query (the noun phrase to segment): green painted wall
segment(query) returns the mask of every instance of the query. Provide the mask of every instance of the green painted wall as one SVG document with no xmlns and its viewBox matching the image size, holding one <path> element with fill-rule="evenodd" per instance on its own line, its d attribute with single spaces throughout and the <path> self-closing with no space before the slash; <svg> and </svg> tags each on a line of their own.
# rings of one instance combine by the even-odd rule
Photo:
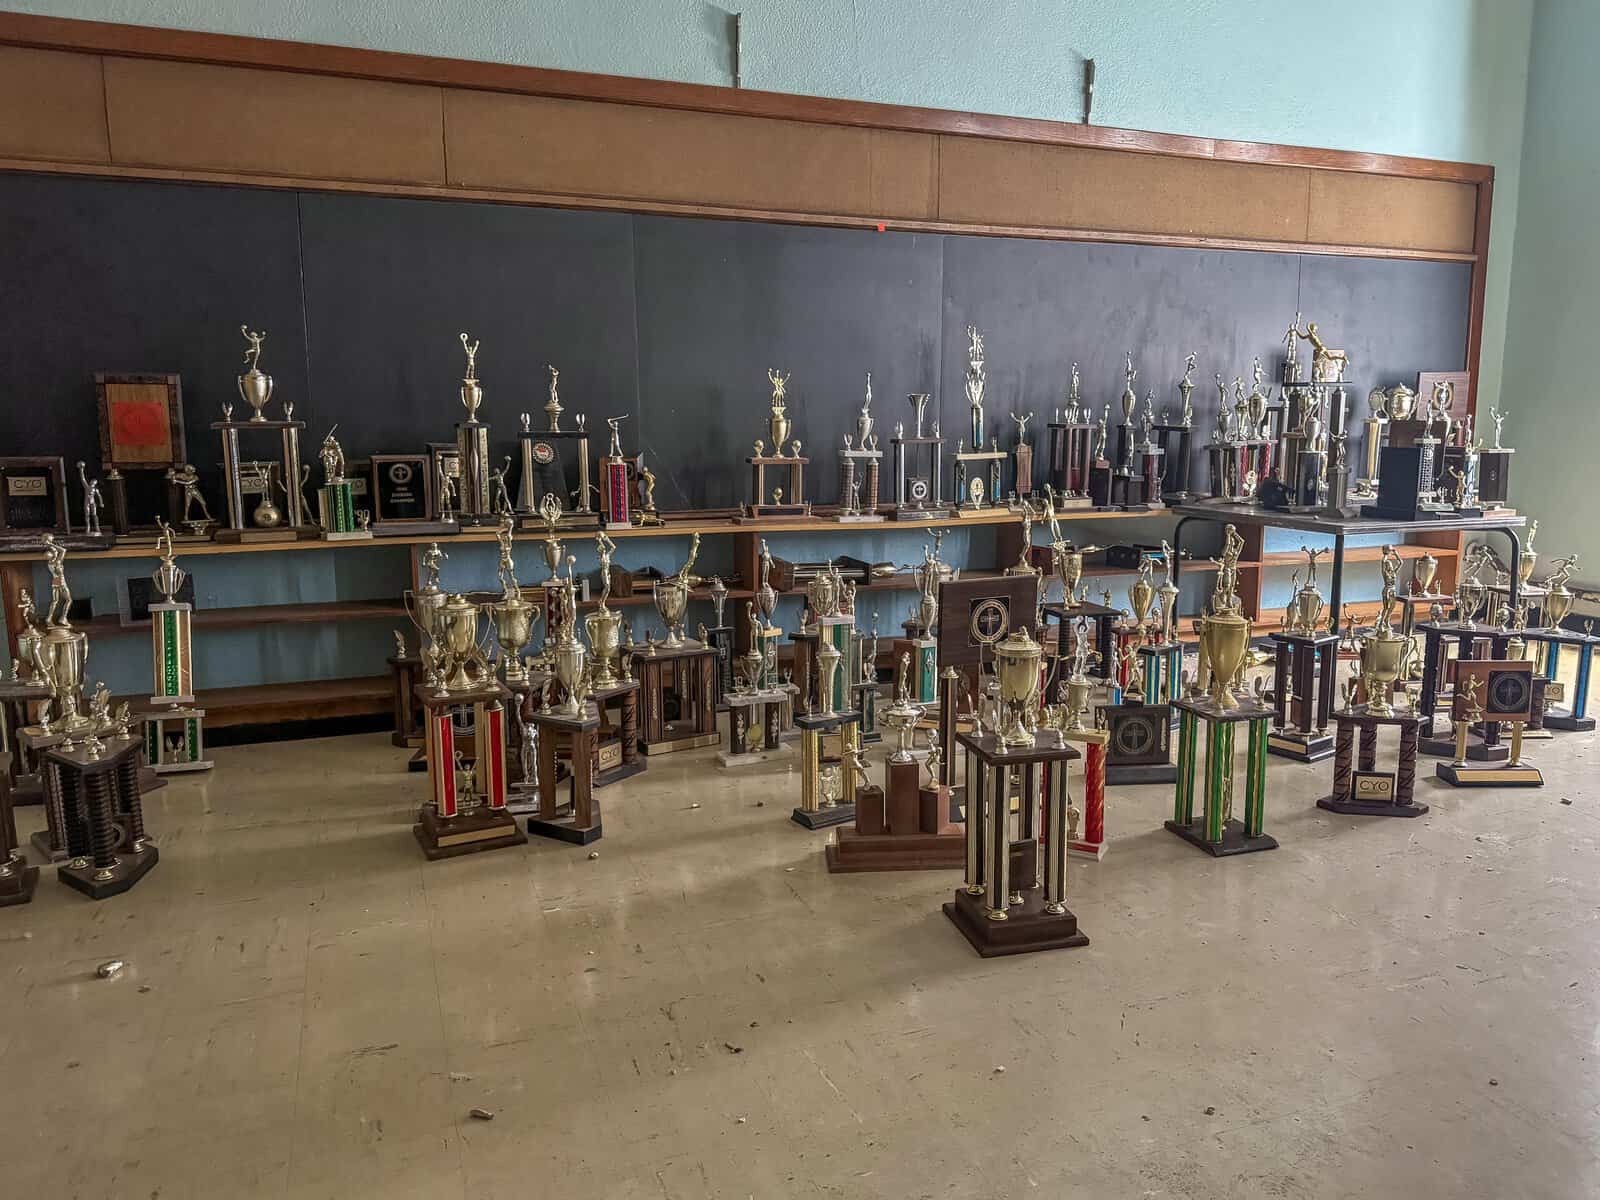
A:
<svg viewBox="0 0 1600 1200">
<path fill-rule="evenodd" d="M 181 0 L 0 0 L 19 11 L 485 60 L 721 84 L 731 80 L 730 8 L 743 9 L 743 80 L 745 87 L 1079 121 L 1083 58 L 1097 59 L 1096 123 L 1140 129 L 1492 163 L 1498 169 L 1480 395 L 1498 396 L 1534 0 L 1348 0 L 1336 5 L 1285 5 L 1279 0 L 863 0 L 626 0 Z M 1584 0 L 1554 7 L 1586 9 Z"/>
<path fill-rule="evenodd" d="M 1600 194 L 1600 83 L 1593 58 L 1600 47 L 1600 5 L 1591 0 L 1539 0 L 1534 27 L 1523 158 L 1523 200 L 1516 229 L 1511 318 L 1506 343 L 1505 444 L 1517 447 L 1512 473 L 1513 503 L 1541 519 L 1537 545 L 1544 559 L 1576 551 L 1581 557 L 1578 579 L 1600 581 L 1600 524 L 1595 521 L 1594 482 L 1600 425 L 1594 401 L 1594 323 L 1600 310 L 1600 238 L 1596 231 L 1596 196 Z"/>
</svg>

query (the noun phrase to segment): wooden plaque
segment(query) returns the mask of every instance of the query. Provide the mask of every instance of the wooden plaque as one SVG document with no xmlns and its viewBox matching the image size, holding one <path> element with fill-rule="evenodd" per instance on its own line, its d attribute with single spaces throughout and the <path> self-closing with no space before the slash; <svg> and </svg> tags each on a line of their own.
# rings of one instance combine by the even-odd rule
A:
<svg viewBox="0 0 1600 1200">
<path fill-rule="evenodd" d="M 1435 383 L 1443 381 L 1451 386 L 1451 396 L 1449 410 L 1452 422 L 1464 420 L 1468 412 L 1468 401 L 1471 384 L 1471 371 L 1466 371 L 1419 372 L 1416 388 L 1418 412 L 1426 412 L 1426 406 L 1431 400 Z"/>
<path fill-rule="evenodd" d="M 1481 713 L 1479 719 L 1492 722 L 1525 722 L 1531 718 L 1533 701 L 1533 664 L 1526 660 L 1453 660 L 1454 686 L 1452 715 L 1455 720 L 1465 719 L 1469 713 L 1466 695 L 1472 680 L 1477 680 L 1476 703 Z"/>
<path fill-rule="evenodd" d="M 102 470 L 163 470 L 186 462 L 180 376 L 173 374 L 119 374 L 95 372 Z"/>
<path fill-rule="evenodd" d="M 371 505 L 373 522 L 377 524 L 398 524 L 430 521 L 434 510 L 433 473 L 433 456 L 429 454 L 374 454 L 371 459 Z"/>
<path fill-rule="evenodd" d="M 1033 629 L 1038 591 L 1037 577 L 1030 575 L 962 578 L 940 584 L 937 647 L 938 662 L 941 669 L 952 666 L 959 669 L 977 665 L 988 647 L 1018 628 L 1029 627 L 1036 638 L 1041 631 Z"/>
</svg>

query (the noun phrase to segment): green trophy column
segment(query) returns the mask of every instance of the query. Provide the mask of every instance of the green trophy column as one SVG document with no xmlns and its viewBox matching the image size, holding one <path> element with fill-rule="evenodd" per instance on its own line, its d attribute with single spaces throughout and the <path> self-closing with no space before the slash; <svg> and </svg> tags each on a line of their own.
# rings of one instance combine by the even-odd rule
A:
<svg viewBox="0 0 1600 1200">
<path fill-rule="evenodd" d="M 1223 721 L 1208 721 L 1208 741 L 1206 761 L 1206 786 L 1204 805 L 1205 839 L 1213 844 L 1223 841 L 1225 825 L 1225 803 L 1232 770 L 1233 741 L 1231 723 Z"/>
<path fill-rule="evenodd" d="M 1194 777 L 1196 762 L 1197 716 L 1187 709 L 1180 711 L 1174 821 L 1182 827 L 1193 823 Z"/>
<path fill-rule="evenodd" d="M 1245 805 L 1245 837 L 1258 837 L 1263 833 L 1266 765 L 1267 721 L 1263 718 L 1250 720 L 1248 733 L 1247 774 Z"/>
</svg>

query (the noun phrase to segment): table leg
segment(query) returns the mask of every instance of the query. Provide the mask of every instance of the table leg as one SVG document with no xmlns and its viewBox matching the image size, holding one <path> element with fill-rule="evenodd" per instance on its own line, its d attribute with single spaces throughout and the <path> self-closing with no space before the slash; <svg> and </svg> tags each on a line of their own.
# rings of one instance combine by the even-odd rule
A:
<svg viewBox="0 0 1600 1200">
<path fill-rule="evenodd" d="M 1341 533 L 1335 535 L 1331 569 L 1329 614 L 1329 632 L 1338 633 L 1342 609 L 1342 580 L 1345 550 L 1345 535 Z"/>
<path fill-rule="evenodd" d="M 1278 730 L 1283 728 L 1287 718 L 1287 687 L 1289 675 L 1290 648 L 1288 642 L 1277 642 L 1275 648 L 1274 679 L 1274 725 Z"/>
</svg>

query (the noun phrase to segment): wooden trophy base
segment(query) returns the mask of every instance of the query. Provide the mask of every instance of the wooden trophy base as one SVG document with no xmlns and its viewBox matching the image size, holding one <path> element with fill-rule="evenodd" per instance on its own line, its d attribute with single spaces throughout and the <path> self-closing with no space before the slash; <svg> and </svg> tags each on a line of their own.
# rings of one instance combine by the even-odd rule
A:
<svg viewBox="0 0 1600 1200">
<path fill-rule="evenodd" d="M 210 539 L 221 544 L 254 544 L 314 540 L 319 537 L 320 530 L 315 527 L 274 527 L 242 529 L 217 528 Z"/>
<path fill-rule="evenodd" d="M 1436 777 L 1455 787 L 1534 787 L 1543 786 L 1542 774 L 1537 768 L 1527 764 L 1479 767 L 1459 767 L 1452 763 L 1441 763 L 1436 765 Z"/>
<path fill-rule="evenodd" d="M 795 517 L 811 517 L 811 507 L 809 502 L 794 504 L 746 504 L 739 514 L 735 515 L 732 519 L 735 524 L 743 524 L 756 522 L 770 518 Z"/>
<path fill-rule="evenodd" d="M 1480 735 L 1473 734 L 1469 736 L 1467 759 L 1476 762 L 1503 762 L 1509 760 L 1509 746 L 1502 742 L 1488 747 L 1482 743 Z M 1419 739 L 1418 748 L 1420 753 L 1436 757 L 1454 758 L 1456 753 L 1454 734 L 1443 737 L 1423 737 Z"/>
<path fill-rule="evenodd" d="M 632 762 L 619 762 L 615 765 L 596 770 L 592 786 L 596 790 L 603 788 L 644 772 L 647 766 L 645 762 L 637 758 Z"/>
<path fill-rule="evenodd" d="M 433 805 L 427 804 L 419 808 L 417 824 L 413 825 L 413 833 L 426 858 L 431 861 L 525 844 L 527 839 L 508 812 L 490 810 L 448 818 L 439 817 Z"/>
<path fill-rule="evenodd" d="M 38 855 L 44 859 L 47 864 L 55 864 L 66 860 L 68 856 L 64 850 L 52 849 L 50 844 L 49 831 L 47 829 L 34 832 L 29 839 L 31 846 Z"/>
<path fill-rule="evenodd" d="M 1214 843 L 1205 839 L 1203 821 L 1197 820 L 1187 825 L 1181 825 L 1172 820 L 1164 821 L 1165 828 L 1189 843 L 1205 851 L 1213 857 L 1225 857 L 1274 849 L 1279 845 L 1275 838 L 1264 833 L 1255 837 L 1246 836 L 1242 822 L 1231 819 L 1225 822 L 1222 841 Z"/>
<path fill-rule="evenodd" d="M 1328 811 L 1349 815 L 1410 818 L 1422 815 L 1429 811 L 1429 805 L 1418 803 L 1401 804 L 1381 801 L 1365 801 L 1359 800 L 1339 801 L 1330 796 L 1318 800 L 1315 806 Z"/>
<path fill-rule="evenodd" d="M 942 905 L 944 913 L 961 932 L 979 955 L 985 958 L 1085 946 L 1089 944 L 1089 937 L 1080 931 L 1076 916 L 1069 909 L 1058 915 L 1043 912 L 1042 889 L 1036 888 L 1023 892 L 1023 904 L 1008 907 L 1006 921 L 993 921 L 988 918 L 982 897 L 971 896 L 963 886 L 955 892 L 953 901 Z"/>
<path fill-rule="evenodd" d="M 1109 849 L 1109 844 L 1103 839 L 1097 842 L 1092 842 L 1082 839 L 1068 840 L 1067 848 L 1069 856 L 1096 861 L 1103 860 Z"/>
<path fill-rule="evenodd" d="M 1177 766 L 1171 763 L 1135 764 L 1114 765 L 1108 764 L 1105 768 L 1105 781 L 1107 785 L 1144 784 L 1171 784 L 1176 782 L 1177 774 Z"/>
<path fill-rule="evenodd" d="M 31 902 L 35 891 L 39 875 L 39 867 L 14 865 L 11 875 L 0 876 L 0 907 L 14 906 Z"/>
<path fill-rule="evenodd" d="M 117 852 L 117 864 L 107 871 L 109 878 L 97 878 L 101 871 L 92 864 L 82 867 L 63 865 L 58 868 L 57 877 L 60 882 L 98 901 L 126 892 L 154 867 L 159 860 L 159 853 L 155 845 L 148 844 L 140 851 L 121 850 Z"/>
<path fill-rule="evenodd" d="M 1545 727 L 1552 730 L 1567 731 L 1593 731 L 1596 727 L 1595 719 L 1587 716 L 1577 717 L 1568 714 L 1548 713 L 1544 719 Z"/>
<path fill-rule="evenodd" d="M 935 507 L 914 507 L 906 506 L 894 509 L 889 515 L 890 519 L 894 521 L 912 521 L 943 520 L 951 515 L 951 509 L 943 506 Z"/>
<path fill-rule="evenodd" d="M 639 750 L 646 755 L 658 756 L 688 750 L 718 745 L 722 739 L 719 731 L 707 733 L 696 733 L 681 737 L 669 738 L 654 742 L 639 741 Z"/>
<path fill-rule="evenodd" d="M 1331 733 L 1308 733 L 1296 730 L 1283 729 L 1269 732 L 1267 750 L 1269 754 L 1305 763 L 1315 763 L 1333 756 L 1335 748 L 1335 739 Z"/>
<path fill-rule="evenodd" d="M 381 538 L 411 536 L 421 537 L 432 536 L 450 536 L 459 533 L 459 528 L 455 523 L 437 520 L 401 520 L 385 522 L 373 522 L 368 531 L 374 538 Z"/>
<path fill-rule="evenodd" d="M 529 835 L 560 841 L 570 845 L 585 846 L 599 839 L 603 834 L 600 803 L 598 797 L 592 797 L 591 802 L 592 815 L 589 825 L 578 826 L 576 815 L 569 811 L 566 815 L 549 818 L 543 818 L 535 815 L 527 817 L 526 826 Z"/>
<path fill-rule="evenodd" d="M 965 832 L 860 835 L 854 828 L 841 828 L 836 835 L 837 841 L 825 846 L 825 859 L 829 873 L 844 873 L 899 870 L 960 870 L 965 868 Z"/>
<path fill-rule="evenodd" d="M 855 821 L 856 807 L 854 803 L 842 803 L 827 807 L 822 807 L 813 812 L 797 807 L 792 812 L 792 820 L 807 829 L 812 830 L 825 829 Z"/>
</svg>

